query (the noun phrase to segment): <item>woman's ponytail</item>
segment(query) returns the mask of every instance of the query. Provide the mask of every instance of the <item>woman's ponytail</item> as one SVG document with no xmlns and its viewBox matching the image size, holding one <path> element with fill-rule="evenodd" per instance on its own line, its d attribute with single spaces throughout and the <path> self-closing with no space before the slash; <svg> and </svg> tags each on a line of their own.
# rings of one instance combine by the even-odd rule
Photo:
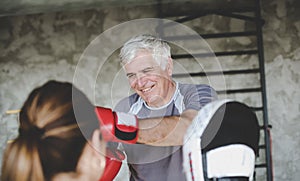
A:
<svg viewBox="0 0 300 181">
<path fill-rule="evenodd" d="M 30 137 L 35 139 L 29 139 L 29 137 L 20 137 L 20 136 L 13 141 L 14 142 L 8 144 L 4 154 L 5 159 L 3 159 L 2 170 L 1 181 L 24 181 L 35 180 L 44 181 L 44 176 L 39 154 L 38 147 L 39 142 L 35 137 Z M 9 173 L 12 170 L 14 170 L 14 174 Z"/>
</svg>

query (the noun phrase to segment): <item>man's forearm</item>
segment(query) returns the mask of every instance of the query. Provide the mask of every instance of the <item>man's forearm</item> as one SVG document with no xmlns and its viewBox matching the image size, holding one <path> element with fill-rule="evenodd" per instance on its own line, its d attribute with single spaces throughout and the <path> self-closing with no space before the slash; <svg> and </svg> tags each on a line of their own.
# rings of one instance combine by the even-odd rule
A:
<svg viewBox="0 0 300 181">
<path fill-rule="evenodd" d="M 183 139 L 187 129 L 192 122 L 195 116 L 197 115 L 198 111 L 194 110 L 186 110 L 182 115 L 178 116 L 172 116 L 157 118 L 152 118 L 141 120 L 139 122 L 139 134 L 138 141 L 139 143 L 151 145 L 156 146 L 175 146 L 182 145 L 183 143 Z"/>
</svg>

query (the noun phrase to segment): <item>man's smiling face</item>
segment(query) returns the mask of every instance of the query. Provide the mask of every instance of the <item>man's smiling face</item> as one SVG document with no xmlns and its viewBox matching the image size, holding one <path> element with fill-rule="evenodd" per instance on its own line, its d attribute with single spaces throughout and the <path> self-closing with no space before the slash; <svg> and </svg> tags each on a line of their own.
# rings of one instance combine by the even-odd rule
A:
<svg viewBox="0 0 300 181">
<path fill-rule="evenodd" d="M 136 54 L 135 58 L 125 65 L 124 68 L 130 84 L 131 88 L 146 102 L 148 106 L 155 107 L 159 107 L 163 105 L 170 100 L 174 92 L 169 90 L 174 84 L 171 78 L 172 72 L 172 68 L 170 60 L 164 60 L 169 62 L 168 63 L 164 71 L 160 66 L 159 62 L 155 61 L 151 53 L 150 52 L 141 50 Z"/>
</svg>

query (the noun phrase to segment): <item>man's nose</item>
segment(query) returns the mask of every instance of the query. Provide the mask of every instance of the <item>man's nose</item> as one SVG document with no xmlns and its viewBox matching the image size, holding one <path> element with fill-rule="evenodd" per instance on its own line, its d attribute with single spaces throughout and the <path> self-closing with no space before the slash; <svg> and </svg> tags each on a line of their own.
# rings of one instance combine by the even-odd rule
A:
<svg viewBox="0 0 300 181">
<path fill-rule="evenodd" d="M 137 83 L 139 87 L 140 87 L 144 86 L 146 81 L 145 77 L 146 77 L 143 73 L 139 73 L 138 75 L 137 73 Z"/>
</svg>

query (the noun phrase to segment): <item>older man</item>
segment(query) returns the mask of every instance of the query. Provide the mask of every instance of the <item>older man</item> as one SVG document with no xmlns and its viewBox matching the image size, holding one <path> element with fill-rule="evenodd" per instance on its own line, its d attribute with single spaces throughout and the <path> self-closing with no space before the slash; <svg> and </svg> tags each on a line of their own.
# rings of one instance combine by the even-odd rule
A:
<svg viewBox="0 0 300 181">
<path fill-rule="evenodd" d="M 130 86 L 135 92 L 135 93 L 125 98 L 119 102 L 114 111 L 130 113 L 136 115 L 139 120 L 139 127 L 138 142 L 144 144 L 122 144 L 127 154 L 128 163 L 131 174 L 130 180 L 169 181 L 180 181 L 185 180 L 182 165 L 182 150 L 183 138 L 189 125 L 202 107 L 208 103 L 216 99 L 217 95 L 213 88 L 207 85 L 201 84 L 197 85 L 180 83 L 172 80 L 173 64 L 169 45 L 163 40 L 151 35 L 139 35 L 127 41 L 122 48 L 120 55 L 121 63 L 126 73 Z"/>
</svg>

